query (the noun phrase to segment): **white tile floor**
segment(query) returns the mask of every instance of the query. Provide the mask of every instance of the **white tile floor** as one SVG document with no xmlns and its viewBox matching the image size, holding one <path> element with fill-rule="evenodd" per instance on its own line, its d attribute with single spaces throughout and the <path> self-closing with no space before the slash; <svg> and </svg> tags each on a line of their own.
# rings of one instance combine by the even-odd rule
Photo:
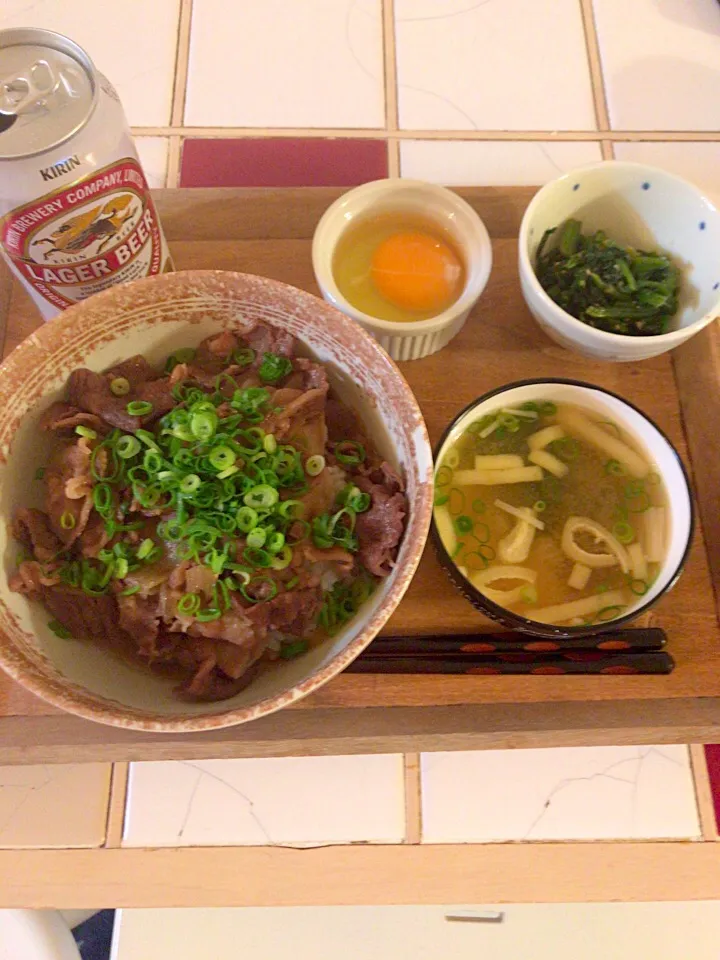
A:
<svg viewBox="0 0 720 960">
<path fill-rule="evenodd" d="M 169 124 L 177 43 L 179 0 L 123 0 L 119 3 L 112 0 L 93 0 L 92 4 L 70 0 L 2 0 L 0 7 L 0 29 L 15 27 L 40 27 L 64 33 L 84 47 L 93 59 L 98 69 L 105 74 L 118 91 L 130 124 L 134 126 L 160 126 Z"/>
<path fill-rule="evenodd" d="M 279 844 L 306 845 L 359 842 L 398 843 L 404 839 L 405 827 L 403 758 L 398 755 L 134 763 L 131 768 L 123 845 L 130 846 L 251 845 Z"/>
<path fill-rule="evenodd" d="M 244 956 L 266 960 L 397 960 L 401 957 L 430 960 L 606 960 L 717 960 L 720 931 L 720 906 L 717 902 L 671 903 L 531 904 L 474 905 L 478 908 L 503 912 L 502 923 L 448 923 L 444 915 L 455 906 L 427 906 L 141 910 L 121 910 L 116 917 L 112 960 L 190 960 Z"/>
<path fill-rule="evenodd" d="M 598 32 L 611 122 L 613 129 L 658 130 L 719 130 L 720 123 L 720 4 L 713 0 L 593 0 Z"/>
<path fill-rule="evenodd" d="M 111 768 L 108 763 L 35 766 L 0 766 L 0 848 L 95 847 L 102 845 L 105 839 L 106 821 Z"/>
<path fill-rule="evenodd" d="M 223 0 L 204 0 L 194 5 L 185 121 L 186 125 L 270 127 L 376 127 L 384 124 L 382 31 L 379 0 L 265 0 L 261 2 L 228 4 Z"/>
<path fill-rule="evenodd" d="M 395 0 L 399 112 L 401 129 L 512 130 L 595 129 L 595 119 L 580 10 L 577 0 L 508 0 L 479 3 L 466 0 Z"/>
<path fill-rule="evenodd" d="M 698 838 L 700 831 L 688 751 L 684 746 L 641 747 L 600 747 L 426 754 L 422 755 L 423 841 L 430 843 L 613 839 Z"/>
<path fill-rule="evenodd" d="M 400 147 L 401 175 L 448 185 L 533 185 L 542 184 L 572 169 L 601 159 L 600 145 L 595 142 L 510 142 L 417 140 L 402 142 Z"/>
</svg>

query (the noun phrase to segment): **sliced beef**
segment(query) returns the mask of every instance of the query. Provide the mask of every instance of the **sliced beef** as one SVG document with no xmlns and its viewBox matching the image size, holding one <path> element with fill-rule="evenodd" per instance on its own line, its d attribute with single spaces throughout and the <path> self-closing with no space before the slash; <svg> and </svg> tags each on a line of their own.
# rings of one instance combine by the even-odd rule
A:
<svg viewBox="0 0 720 960">
<path fill-rule="evenodd" d="M 101 638 L 116 644 L 128 643 L 128 635 L 120 628 L 117 604 L 113 596 L 109 594 L 98 597 L 87 596 L 82 590 L 63 586 L 43 587 L 42 592 L 43 603 L 53 616 L 77 639 L 86 639 Z"/>
<path fill-rule="evenodd" d="M 55 402 L 47 409 L 41 418 L 39 424 L 40 429 L 44 431 L 52 431 L 64 436 L 74 434 L 76 426 L 84 426 L 102 433 L 107 430 L 107 426 L 99 417 L 94 414 L 86 412 L 73 405 L 63 402 Z"/>
<path fill-rule="evenodd" d="M 127 379 L 130 385 L 133 390 L 147 381 L 155 380 L 161 376 L 148 362 L 142 355 L 136 355 L 118 364 L 106 371 L 105 376 L 109 381 L 121 377 Z"/>
<path fill-rule="evenodd" d="M 329 396 L 325 409 L 325 417 L 328 431 L 329 441 L 338 442 L 345 439 L 351 439 L 364 438 L 364 432 L 361 424 L 354 412 L 334 398 Z"/>
<path fill-rule="evenodd" d="M 63 544 L 51 529 L 48 515 L 37 509 L 20 508 L 16 511 L 12 526 L 12 533 L 15 538 L 26 546 L 38 561 L 50 561 L 65 548 Z"/>
<path fill-rule="evenodd" d="M 59 577 L 55 574 L 49 572 L 36 560 L 24 561 L 20 564 L 16 573 L 12 574 L 9 580 L 10 591 L 27 594 L 33 594 L 40 593 L 43 587 L 48 587 L 59 583 Z"/>
<path fill-rule="evenodd" d="M 321 591 L 316 587 L 304 589 L 297 589 L 279 594 L 272 600 L 257 604 L 247 610 L 247 616 L 255 625 L 301 638 L 314 624 L 321 605 Z"/>
<path fill-rule="evenodd" d="M 86 525 L 84 529 L 78 538 L 78 544 L 82 556 L 88 558 L 97 557 L 100 551 L 107 545 L 111 538 L 103 518 L 95 512 L 91 512 Z"/>
<path fill-rule="evenodd" d="M 238 340 L 229 330 L 204 339 L 196 350 L 191 366 L 200 370 L 216 375 L 229 365 L 233 352 L 238 348 Z"/>
<path fill-rule="evenodd" d="M 235 679 L 219 666 L 225 661 L 223 650 L 231 645 L 216 642 L 214 654 L 206 657 L 193 677 L 176 691 L 180 698 L 194 702 L 214 702 L 228 699 L 248 687 L 256 677 L 259 671 L 259 660 Z M 228 663 L 228 668 L 232 670 L 232 665 Z"/>
<path fill-rule="evenodd" d="M 334 506 L 338 495 L 345 485 L 346 479 L 344 471 L 336 466 L 327 466 L 319 475 L 313 478 L 308 477 L 308 490 L 298 498 L 304 504 L 305 512 L 305 519 L 309 520 L 321 514 L 331 510 Z"/>
<path fill-rule="evenodd" d="M 140 654 L 151 658 L 156 651 L 156 642 L 158 638 L 160 621 L 158 611 L 158 604 L 157 597 L 143 597 L 138 594 L 127 596 L 117 595 L 117 603 L 119 610 L 119 626 L 130 635 L 135 642 Z"/>
<path fill-rule="evenodd" d="M 143 423 L 149 423 L 168 413 L 178 403 L 172 395 L 173 386 L 168 377 L 147 381 L 140 384 L 133 395 L 133 399 L 152 403 L 152 412 L 141 418 Z"/>
<path fill-rule="evenodd" d="M 359 558 L 366 568 L 375 576 L 387 576 L 392 571 L 404 528 L 404 522 L 408 509 L 407 500 L 404 493 L 400 492 L 401 482 L 394 470 L 386 463 L 371 475 L 382 482 L 375 482 L 369 477 L 357 476 L 355 482 L 359 488 L 371 496 L 371 506 L 367 511 L 357 515 L 355 531 L 359 541 Z"/>
<path fill-rule="evenodd" d="M 133 432 L 141 427 L 141 418 L 127 414 L 128 397 L 117 397 L 111 392 L 109 380 L 104 376 L 84 368 L 79 368 L 72 372 L 68 381 L 68 396 L 70 404 L 82 410 L 96 415 L 112 426 L 128 432 Z"/>
<path fill-rule="evenodd" d="M 222 615 L 219 619 L 206 622 L 194 621 L 187 631 L 190 636 L 222 640 L 253 650 L 258 640 L 256 627 L 242 609 L 234 607 Z"/>
<path fill-rule="evenodd" d="M 340 574 L 345 575 L 351 572 L 354 566 L 355 559 L 352 553 L 338 546 L 323 549 L 310 544 L 303 544 L 302 551 L 305 560 L 311 563 L 325 562 L 326 563 L 334 564 Z"/>
<path fill-rule="evenodd" d="M 51 528 L 67 549 L 81 535 L 87 524 L 92 506 L 91 492 L 92 482 L 90 471 L 91 449 L 86 438 L 80 437 L 76 443 L 64 447 L 57 451 L 47 467 L 45 475 L 46 489 L 46 506 Z M 73 518 L 70 527 L 62 526 L 61 519 L 65 514 Z"/>
<path fill-rule="evenodd" d="M 263 323 L 259 323 L 250 330 L 242 335 L 242 339 L 256 352 L 255 364 L 259 365 L 262 361 L 264 354 L 269 353 L 289 357 L 293 356 L 296 342 L 294 337 L 287 332 Z"/>
<path fill-rule="evenodd" d="M 283 383 L 284 387 L 306 390 L 320 388 L 327 389 L 329 385 L 325 368 L 316 362 L 303 357 L 298 357 L 293 360 L 294 370 Z"/>
</svg>

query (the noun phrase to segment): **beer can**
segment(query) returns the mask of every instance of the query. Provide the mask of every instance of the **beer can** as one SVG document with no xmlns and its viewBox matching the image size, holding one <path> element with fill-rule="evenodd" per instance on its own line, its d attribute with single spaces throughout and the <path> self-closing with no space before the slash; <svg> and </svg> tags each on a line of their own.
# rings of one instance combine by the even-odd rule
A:
<svg viewBox="0 0 720 960">
<path fill-rule="evenodd" d="M 16 275 L 21 279 L 45 318 L 114 284 L 173 270 L 169 250 L 129 130 L 118 94 L 80 46 L 60 34 L 40 29 L 11 29 L 0 31 L 0 250 Z"/>
</svg>

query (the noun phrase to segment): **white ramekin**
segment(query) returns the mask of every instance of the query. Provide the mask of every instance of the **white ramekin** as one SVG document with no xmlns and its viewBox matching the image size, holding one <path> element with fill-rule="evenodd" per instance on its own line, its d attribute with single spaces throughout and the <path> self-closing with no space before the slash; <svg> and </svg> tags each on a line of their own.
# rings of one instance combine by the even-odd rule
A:
<svg viewBox="0 0 720 960">
<path fill-rule="evenodd" d="M 720 312 L 720 212 L 699 189 L 679 177 L 648 165 L 621 161 L 604 161 L 572 171 L 543 186 L 535 196 L 523 216 L 519 237 L 519 271 L 521 287 L 527 306 L 542 329 L 556 342 L 580 354 L 600 360 L 627 362 L 654 357 L 680 345 L 708 325 Z M 582 221 L 584 233 L 602 229 L 615 241 L 644 249 L 659 249 L 673 256 L 684 271 L 679 313 L 670 332 L 654 336 L 627 336 L 596 329 L 568 314 L 549 297 L 534 274 L 535 252 L 545 230 L 558 225 L 572 217 Z"/>
<path fill-rule="evenodd" d="M 455 193 L 443 187 L 415 180 L 387 179 L 366 183 L 343 195 L 329 207 L 319 222 L 313 238 L 312 257 L 315 276 L 324 298 L 363 326 L 380 344 L 394 360 L 402 361 L 422 358 L 440 350 L 459 332 L 486 285 L 492 265 L 492 250 L 489 235 L 481 219 L 470 206 Z M 355 218 L 388 211 L 418 214 L 436 223 L 450 234 L 462 254 L 466 269 L 466 284 L 460 296 L 445 312 L 429 319 L 406 323 L 401 323 L 377 319 L 353 307 L 340 293 L 332 273 L 332 259 L 339 238 Z"/>
</svg>

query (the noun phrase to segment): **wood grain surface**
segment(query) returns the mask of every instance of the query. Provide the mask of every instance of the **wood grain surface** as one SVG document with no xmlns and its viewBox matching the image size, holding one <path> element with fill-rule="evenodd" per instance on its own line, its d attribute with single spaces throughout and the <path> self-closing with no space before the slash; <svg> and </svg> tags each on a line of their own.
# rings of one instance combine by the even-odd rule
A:
<svg viewBox="0 0 720 960">
<path fill-rule="evenodd" d="M 344 675 L 272 720 L 278 753 L 292 752 L 293 731 L 301 714 L 314 710 L 325 717 L 327 752 L 352 751 L 353 724 L 362 709 L 385 707 L 395 749 L 427 749 L 417 737 L 430 732 L 420 718 L 423 710 L 475 708 L 477 721 L 500 726 L 480 728 L 490 746 L 509 742 L 500 717 L 484 712 L 494 705 L 522 704 L 550 712 L 555 705 L 572 705 L 584 733 L 569 732 L 571 743 L 586 735 L 590 742 L 626 742 L 620 729 L 607 730 L 607 714 L 594 725 L 584 714 L 592 704 L 624 702 L 636 718 L 625 715 L 636 742 L 648 742 L 640 730 L 656 730 L 661 741 L 678 740 L 670 721 L 672 699 L 682 700 L 684 742 L 720 736 L 720 631 L 708 556 L 718 584 L 720 577 L 719 458 L 711 456 L 720 428 L 717 399 L 720 353 L 715 325 L 674 353 L 634 364 L 599 363 L 576 356 L 551 343 L 536 326 L 524 305 L 517 280 L 516 237 L 523 210 L 534 190 L 528 188 L 475 188 L 460 191 L 485 219 L 493 242 L 494 265 L 487 289 L 462 332 L 440 354 L 400 365 L 421 404 L 433 444 L 457 411 L 484 392 L 507 382 L 530 377 L 571 376 L 615 391 L 640 407 L 668 434 L 692 472 L 701 516 L 689 562 L 678 584 L 639 624 L 662 626 L 669 636 L 668 650 L 678 662 L 674 673 L 664 677 L 469 677 Z M 328 188 L 243 190 L 200 189 L 159 191 L 158 205 L 178 269 L 215 268 L 262 274 L 317 293 L 310 260 L 311 232 L 325 208 L 341 191 Z M 112 741 L 115 759 L 187 755 L 190 742 L 203 755 L 241 755 L 253 748 L 241 727 L 228 736 L 221 731 L 196 741 L 112 732 L 58 713 L 2 675 L 0 679 L 0 762 L 18 762 L 19 741 L 47 762 L 64 757 L 77 745 L 84 759 L 96 759 Z M 410 635 L 490 630 L 493 626 L 461 597 L 445 577 L 429 546 L 409 592 L 387 625 L 386 633 Z M 25 293 L 0 271 L 0 336 L 6 354 L 39 325 L 38 315 Z M 457 746 L 477 741 L 477 725 L 469 724 Z M 19 727 L 4 718 L 34 717 L 34 725 Z M 540 729 L 532 724 L 522 732 L 529 746 Z M 35 739 L 18 735 L 32 726 Z M 707 551 L 702 528 L 709 530 Z M 374 748 L 363 736 L 363 749 Z"/>
</svg>

